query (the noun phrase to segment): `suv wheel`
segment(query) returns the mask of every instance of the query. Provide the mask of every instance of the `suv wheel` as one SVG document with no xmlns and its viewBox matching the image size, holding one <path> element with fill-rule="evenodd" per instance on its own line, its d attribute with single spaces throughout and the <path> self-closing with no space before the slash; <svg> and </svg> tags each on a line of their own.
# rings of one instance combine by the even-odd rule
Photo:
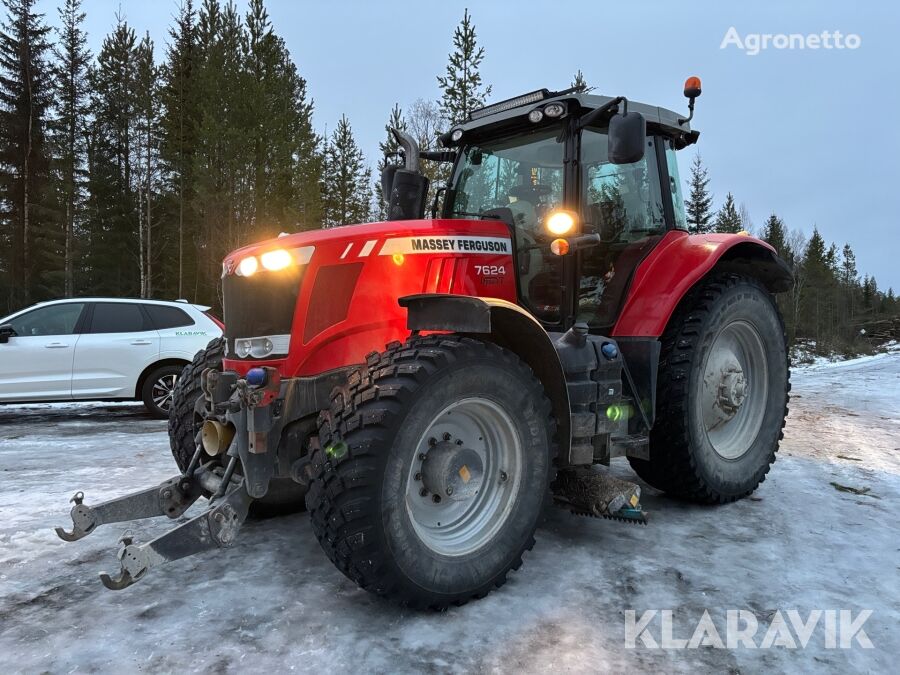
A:
<svg viewBox="0 0 900 675">
<path fill-rule="evenodd" d="M 167 365 L 154 369 L 146 378 L 142 386 L 141 397 L 146 408 L 154 416 L 160 418 L 167 418 L 171 407 L 176 383 L 184 367 L 176 365 Z"/>
</svg>

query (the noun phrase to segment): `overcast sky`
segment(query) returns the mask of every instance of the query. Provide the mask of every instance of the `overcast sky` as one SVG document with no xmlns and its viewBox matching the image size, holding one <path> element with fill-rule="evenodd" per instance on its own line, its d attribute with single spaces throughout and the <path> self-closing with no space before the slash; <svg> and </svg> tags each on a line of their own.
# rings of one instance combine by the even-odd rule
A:
<svg viewBox="0 0 900 675">
<path fill-rule="evenodd" d="M 394 101 L 405 106 L 417 98 L 438 98 L 435 76 L 444 70 L 454 28 L 467 5 L 473 15 L 479 40 L 487 48 L 482 70 L 486 82 L 493 83 L 495 100 L 542 87 L 565 88 L 578 68 L 599 94 L 618 95 L 679 110 L 686 107 L 680 91 L 685 76 L 701 76 L 704 90 L 697 104 L 694 126 L 702 132 L 699 143 L 680 154 L 681 174 L 685 178 L 695 146 L 709 168 L 716 207 L 730 190 L 746 206 L 757 229 L 773 210 L 791 227 L 811 232 L 815 224 L 828 241 L 849 242 L 855 250 L 860 272 L 875 274 L 881 288 L 900 290 L 900 169 L 900 126 L 896 119 L 900 106 L 900 8 L 897 3 L 831 1 L 731 3 L 711 2 L 487 1 L 268 0 L 267 7 L 276 30 L 285 40 L 316 102 L 315 123 L 318 130 L 332 129 L 342 113 L 347 113 L 361 146 L 373 164 L 385 122 Z M 178 6 L 177 0 L 83 0 L 90 45 L 96 52 L 104 35 L 114 26 L 117 7 L 140 34 L 149 30 L 161 59 L 169 26 Z M 860 38 L 841 41 L 845 48 L 792 50 L 769 48 L 751 56 L 733 44 L 720 48 L 731 26 L 744 44 L 749 34 L 818 34 L 837 31 Z M 55 25 L 56 0 L 41 0 L 39 7 Z"/>
</svg>

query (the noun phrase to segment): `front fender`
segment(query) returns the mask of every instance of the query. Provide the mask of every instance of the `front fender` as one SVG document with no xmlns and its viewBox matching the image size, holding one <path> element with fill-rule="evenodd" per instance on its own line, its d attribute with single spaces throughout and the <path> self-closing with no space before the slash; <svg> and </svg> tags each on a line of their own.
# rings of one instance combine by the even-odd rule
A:
<svg viewBox="0 0 900 675">
<path fill-rule="evenodd" d="M 626 301 L 612 332 L 613 337 L 625 336 L 660 337 L 674 311 L 689 290 L 714 270 L 726 264 L 760 280 L 774 293 L 786 291 L 793 285 L 792 271 L 768 243 L 756 238 L 737 234 L 714 234 L 690 235 L 682 231 L 670 231 L 639 266 L 635 272 Z"/>
</svg>

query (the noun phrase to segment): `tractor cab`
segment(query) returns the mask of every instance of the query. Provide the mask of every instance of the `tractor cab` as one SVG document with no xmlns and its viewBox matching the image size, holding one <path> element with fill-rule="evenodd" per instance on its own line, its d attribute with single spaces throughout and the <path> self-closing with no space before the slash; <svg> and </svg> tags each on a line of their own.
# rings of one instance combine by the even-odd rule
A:
<svg viewBox="0 0 900 675">
<path fill-rule="evenodd" d="M 698 132 L 690 130 L 689 120 L 662 108 L 571 90 L 556 93 L 543 89 L 473 111 L 469 120 L 440 137 L 448 151 L 419 153 L 421 157 L 453 162 L 440 216 L 449 219 L 499 219 L 509 226 L 514 243 L 517 284 L 521 303 L 549 330 L 564 330 L 577 322 L 587 323 L 592 333 L 607 334 L 616 322 L 634 270 L 670 229 L 687 229 L 675 151 L 697 141 Z M 699 93 L 699 82 L 685 92 L 693 100 Z"/>
</svg>

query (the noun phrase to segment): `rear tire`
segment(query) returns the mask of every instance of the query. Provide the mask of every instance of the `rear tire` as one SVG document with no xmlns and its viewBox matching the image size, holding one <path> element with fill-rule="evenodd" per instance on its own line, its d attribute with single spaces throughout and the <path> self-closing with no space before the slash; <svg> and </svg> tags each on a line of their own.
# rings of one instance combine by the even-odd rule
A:
<svg viewBox="0 0 900 675">
<path fill-rule="evenodd" d="M 632 467 L 645 482 L 673 496 L 708 504 L 729 502 L 751 494 L 764 479 L 775 459 L 785 422 L 790 387 L 787 348 L 783 322 L 772 295 L 758 280 L 735 274 L 721 274 L 702 284 L 685 298 L 663 335 L 658 379 L 656 424 L 650 435 L 650 460 L 629 458 Z"/>
<path fill-rule="evenodd" d="M 221 370 L 225 351 L 225 339 L 217 338 L 208 343 L 205 349 L 197 353 L 191 363 L 184 367 L 176 383 L 168 426 L 171 451 L 180 471 L 184 471 L 188 466 L 196 447 L 194 439 L 204 420 L 200 379 L 202 372 L 208 368 Z M 289 478 L 277 477 L 271 479 L 267 494 L 250 505 L 250 516 L 265 517 L 295 512 L 304 509 L 305 488 Z M 201 463 L 213 459 L 204 452 L 201 456 Z"/>
<path fill-rule="evenodd" d="M 332 408 L 320 415 L 319 442 L 310 462 L 311 479 L 306 501 L 317 540 L 338 569 L 364 589 L 414 607 L 442 608 L 482 597 L 505 582 L 508 572 L 520 568 L 523 553 L 533 547 L 535 529 L 548 496 L 553 472 L 554 422 L 542 385 L 527 366 L 513 354 L 495 345 L 457 335 L 413 336 L 405 344 L 391 343 L 385 352 L 371 354 L 364 367 L 333 395 Z"/>
</svg>

